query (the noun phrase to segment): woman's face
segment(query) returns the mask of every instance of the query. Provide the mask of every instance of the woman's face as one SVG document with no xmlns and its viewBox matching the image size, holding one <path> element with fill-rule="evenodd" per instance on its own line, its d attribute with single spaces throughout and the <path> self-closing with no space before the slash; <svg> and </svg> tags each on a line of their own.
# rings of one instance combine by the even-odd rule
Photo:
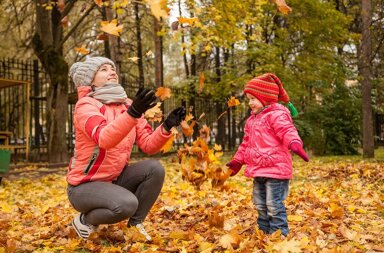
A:
<svg viewBox="0 0 384 253">
<path fill-rule="evenodd" d="M 96 73 L 92 83 L 93 86 L 97 87 L 101 87 L 108 83 L 111 83 L 118 84 L 118 76 L 115 69 L 112 65 L 108 64 L 103 64 L 98 70 Z"/>
<path fill-rule="evenodd" d="M 249 106 L 251 109 L 253 113 L 258 113 L 264 106 L 257 98 L 252 95 L 248 93 L 246 93 L 246 97 L 247 96 L 249 103 L 248 101 Z"/>
</svg>

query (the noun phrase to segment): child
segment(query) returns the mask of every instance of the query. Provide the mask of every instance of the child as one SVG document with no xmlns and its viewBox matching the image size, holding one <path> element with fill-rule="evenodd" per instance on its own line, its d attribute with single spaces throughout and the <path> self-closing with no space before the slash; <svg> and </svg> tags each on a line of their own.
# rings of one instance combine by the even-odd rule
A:
<svg viewBox="0 0 384 253">
<path fill-rule="evenodd" d="M 258 227 L 268 235 L 280 229 L 283 235 L 287 236 L 289 230 L 288 226 L 286 209 L 284 203 L 288 193 L 288 187 L 289 181 L 292 177 L 292 161 L 289 149 L 300 156 L 304 161 L 308 162 L 309 158 L 303 149 L 303 144 L 293 123 L 289 111 L 284 106 L 277 103 L 279 101 L 289 103 L 289 98 L 278 77 L 273 74 L 268 73 L 251 79 L 245 86 L 244 91 L 249 101 L 249 106 L 251 110 L 251 115 L 246 122 L 244 138 L 237 151 L 234 157 L 227 165 L 231 171 L 231 176 L 236 175 L 244 164 L 246 165 L 245 176 L 253 178 L 253 200 L 258 211 Z M 295 109 L 291 103 L 290 108 Z"/>
<path fill-rule="evenodd" d="M 125 91 L 119 82 L 114 63 L 110 59 L 102 57 L 89 57 L 83 62 L 78 62 L 72 65 L 69 74 L 77 88 L 79 99 L 75 106 L 74 117 L 75 139 L 75 150 L 68 169 L 67 179 L 68 183 L 68 198 L 73 207 L 80 212 L 73 220 L 72 224 L 79 236 L 86 240 L 99 224 L 112 224 L 128 219 L 128 227 L 134 226 L 144 235 L 147 241 L 151 241 L 151 237 L 146 231 L 142 223 L 155 202 L 162 188 L 165 172 L 159 161 L 153 159 L 141 161 L 134 164 L 129 162 L 132 149 L 135 142 L 144 153 L 153 154 L 158 152 L 172 135 L 170 131 L 173 126 L 178 126 L 185 117 L 186 112 L 184 108 L 180 107 L 172 111 L 162 125 L 153 131 L 151 127 L 143 116 L 144 112 L 156 105 L 154 92 L 149 89 L 139 89 L 133 101 L 128 99 Z"/>
</svg>

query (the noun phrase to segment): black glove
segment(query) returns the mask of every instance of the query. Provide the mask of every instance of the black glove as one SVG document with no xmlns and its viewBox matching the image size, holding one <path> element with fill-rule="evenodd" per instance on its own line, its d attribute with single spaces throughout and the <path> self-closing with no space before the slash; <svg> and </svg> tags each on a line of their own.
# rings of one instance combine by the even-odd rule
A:
<svg viewBox="0 0 384 253">
<path fill-rule="evenodd" d="M 155 103 L 156 98 L 155 94 L 151 89 L 145 88 L 140 88 L 137 93 L 131 105 L 127 110 L 128 114 L 135 118 L 140 118 L 144 112 L 155 106 L 156 102 Z"/>
<path fill-rule="evenodd" d="M 165 130 L 169 132 L 172 127 L 179 126 L 182 120 L 183 121 L 185 119 L 186 115 L 186 109 L 183 107 L 179 107 L 175 109 L 168 115 L 168 116 L 166 120 L 164 121 L 163 126 Z"/>
</svg>

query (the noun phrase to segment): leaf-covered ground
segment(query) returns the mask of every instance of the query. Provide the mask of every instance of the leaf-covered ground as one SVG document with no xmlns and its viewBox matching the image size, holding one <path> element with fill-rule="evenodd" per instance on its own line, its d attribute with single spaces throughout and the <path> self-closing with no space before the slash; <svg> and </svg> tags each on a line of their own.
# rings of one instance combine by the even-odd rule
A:
<svg viewBox="0 0 384 253">
<path fill-rule="evenodd" d="M 66 194 L 65 167 L 52 174 L 45 174 L 47 170 L 37 169 L 32 167 L 24 168 L 25 172 L 4 178 L 0 190 L 0 253 L 5 252 L 380 252 L 384 251 L 384 162 L 379 160 L 362 161 L 356 158 L 341 157 L 327 158 L 314 158 L 308 165 L 294 158 L 294 178 L 291 182 L 289 196 L 286 202 L 289 215 L 290 233 L 287 239 L 277 234 L 266 236 L 258 230 L 256 225 L 257 213 L 251 201 L 252 181 L 239 174 L 227 181 L 222 189 L 215 189 L 206 181 L 198 191 L 189 183 L 182 180 L 179 165 L 173 155 L 161 160 L 167 171 L 166 180 L 161 194 L 145 223 L 154 240 L 151 244 L 145 243 L 135 231 L 127 229 L 124 222 L 113 225 L 103 225 L 90 241 L 80 240 L 70 225 L 72 218 L 76 213 L 69 203 Z"/>
</svg>

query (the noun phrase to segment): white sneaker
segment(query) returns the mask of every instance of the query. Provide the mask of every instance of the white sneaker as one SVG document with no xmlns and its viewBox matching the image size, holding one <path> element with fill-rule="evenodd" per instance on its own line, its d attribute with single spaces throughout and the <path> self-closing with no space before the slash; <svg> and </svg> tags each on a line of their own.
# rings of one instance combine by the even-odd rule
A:
<svg viewBox="0 0 384 253">
<path fill-rule="evenodd" d="M 133 226 L 131 227 L 136 227 L 141 234 L 145 237 L 147 241 L 152 241 L 152 239 L 150 235 L 149 235 L 145 229 L 143 224 L 141 223 Z"/>
<path fill-rule="evenodd" d="M 80 218 L 82 214 L 78 214 L 73 220 L 72 222 L 72 226 L 73 226 L 77 234 L 84 239 L 88 239 L 91 233 L 97 230 L 97 226 L 92 225 L 88 224 L 84 224 L 82 223 Z"/>
</svg>

